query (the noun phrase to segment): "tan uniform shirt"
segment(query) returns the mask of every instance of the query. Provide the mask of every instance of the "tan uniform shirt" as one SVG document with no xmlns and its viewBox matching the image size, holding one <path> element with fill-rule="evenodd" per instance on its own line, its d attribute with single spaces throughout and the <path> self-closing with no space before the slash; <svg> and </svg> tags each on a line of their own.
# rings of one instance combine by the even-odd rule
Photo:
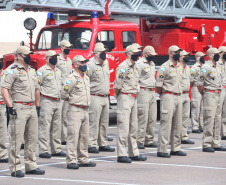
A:
<svg viewBox="0 0 226 185">
<path fill-rule="evenodd" d="M 196 86 L 196 83 L 200 73 L 201 65 L 199 63 L 195 63 L 191 68 L 190 73 L 190 82 L 193 82 L 195 84 L 192 86 Z"/>
<path fill-rule="evenodd" d="M 71 104 L 83 106 L 89 106 L 90 104 L 90 85 L 89 78 L 84 72 L 84 76 L 82 78 L 75 70 L 66 80 L 66 81 L 61 92 L 61 97 L 62 99 L 67 100 L 67 98 L 70 104 Z"/>
<path fill-rule="evenodd" d="M 224 62 L 220 59 L 218 63 L 217 61 L 217 68 L 218 66 L 224 78 L 223 81 L 223 86 L 226 86 L 226 72 L 225 67 L 226 63 L 222 63 Z"/>
<path fill-rule="evenodd" d="M 186 65 L 185 69 L 184 67 L 183 69 L 182 84 L 181 83 L 182 87 L 182 91 L 189 91 L 190 89 L 190 67 Z"/>
<path fill-rule="evenodd" d="M 27 102 L 27 103 L 31 102 L 35 102 L 35 91 L 38 90 L 39 90 L 38 82 L 35 69 L 29 65 L 27 71 L 22 65 L 18 64 L 20 65 L 15 65 L 8 70 L 7 73 L 9 74 L 7 74 L 3 83 L 2 86 L 3 87 L 11 91 L 12 100 L 15 102 Z"/>
<path fill-rule="evenodd" d="M 59 69 L 57 68 L 54 69 L 56 70 L 51 69 L 47 64 L 43 66 L 37 71 L 38 82 L 40 87 L 41 94 L 47 96 L 55 98 L 60 98 L 60 94 L 62 82 L 61 73 Z"/>
<path fill-rule="evenodd" d="M 67 59 L 65 59 L 60 55 L 59 57 L 58 55 L 58 60 L 56 66 L 59 70 L 60 69 L 62 76 L 62 83 L 63 85 L 66 79 L 72 72 L 72 62 L 70 58 L 68 56 Z"/>
<path fill-rule="evenodd" d="M 169 91 L 167 92 L 180 93 L 182 92 L 182 85 L 181 87 L 183 72 L 182 67 L 180 63 L 177 63 L 177 66 L 175 67 L 171 60 L 168 60 L 168 61 L 162 64 L 159 69 L 157 75 L 156 83 L 156 87 L 162 87 L 162 92 Z"/>
<path fill-rule="evenodd" d="M 1 88 L 1 87 L 4 81 L 6 74 L 5 76 L 5 71 L 4 70 L 0 70 L 0 90 Z M 3 102 L 4 100 L 1 93 L 0 94 L 0 102 Z"/>
<path fill-rule="evenodd" d="M 93 58 L 89 63 L 88 61 L 87 67 L 88 75 L 90 79 L 90 86 L 91 84 L 90 93 L 93 94 L 108 95 L 110 90 L 110 74 L 108 62 L 106 59 L 103 63 L 101 67 L 100 63 L 97 60 Z"/>
<path fill-rule="evenodd" d="M 213 65 L 214 64 L 210 61 L 209 61 L 202 65 L 201 70 L 199 77 L 197 81 L 197 86 L 205 86 L 203 87 L 209 90 L 221 90 L 222 88 L 223 76 L 219 68 Z"/>
<path fill-rule="evenodd" d="M 139 80 L 139 76 L 138 71 L 137 64 L 133 65 L 135 66 L 133 67 L 131 62 L 127 59 L 124 61 L 119 65 L 118 66 L 116 70 L 116 75 L 114 83 L 114 88 L 121 90 L 122 93 L 137 94 L 139 93 L 140 89 Z"/>
<path fill-rule="evenodd" d="M 137 66 L 140 79 L 139 78 L 139 83 L 141 87 L 151 88 L 155 88 L 155 66 L 154 62 L 151 61 L 149 65 L 149 62 L 143 57 L 137 62 Z"/>
</svg>

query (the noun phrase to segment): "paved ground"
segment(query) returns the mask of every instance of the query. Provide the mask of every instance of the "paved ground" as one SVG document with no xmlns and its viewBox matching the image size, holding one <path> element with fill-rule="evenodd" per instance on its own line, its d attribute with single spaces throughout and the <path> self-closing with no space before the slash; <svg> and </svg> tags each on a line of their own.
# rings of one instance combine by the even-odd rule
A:
<svg viewBox="0 0 226 185">
<path fill-rule="evenodd" d="M 66 169 L 65 158 L 58 158 L 54 157 L 50 159 L 43 159 L 37 158 L 37 161 L 40 168 L 45 170 L 46 174 L 42 176 L 26 175 L 26 177 L 21 179 L 10 177 L 10 173 L 8 169 L 8 164 L 0 164 L 0 185 L 41 185 L 66 185 L 73 184 L 80 185 L 105 184 L 119 185 L 124 184 L 126 185 L 131 184 L 133 185 L 138 184 L 170 184 L 175 185 L 179 184 L 188 185 L 217 185 L 226 185 L 226 152 L 205 153 L 201 151 L 202 134 L 189 134 L 189 138 L 197 142 L 193 145 L 182 145 L 182 150 L 188 153 L 188 157 L 183 157 L 175 156 L 168 159 L 158 158 L 156 155 L 156 149 L 149 149 L 139 150 L 142 154 L 148 157 L 148 160 L 144 162 L 134 162 L 131 164 L 121 164 L 116 162 L 116 152 L 112 153 L 107 153 L 91 154 L 90 158 L 98 164 L 95 168 L 81 168 L 78 170 L 70 170 Z M 115 124 L 115 112 L 111 110 L 111 124 L 109 130 L 109 136 L 115 139 L 113 142 L 109 142 L 109 145 L 116 147 L 116 139 L 117 129 Z M 157 141 L 159 123 L 157 123 L 155 141 Z M 23 149 L 21 152 L 21 161 L 23 162 Z M 222 141 L 222 145 L 226 146 L 226 141 Z M 66 147 L 62 146 L 65 152 Z"/>
</svg>

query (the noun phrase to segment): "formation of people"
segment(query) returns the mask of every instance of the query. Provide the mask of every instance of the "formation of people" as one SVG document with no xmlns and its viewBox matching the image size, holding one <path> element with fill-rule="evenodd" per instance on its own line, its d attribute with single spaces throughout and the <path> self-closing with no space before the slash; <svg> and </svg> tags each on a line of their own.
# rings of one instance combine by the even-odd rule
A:
<svg viewBox="0 0 226 185">
<path fill-rule="evenodd" d="M 9 168 L 13 177 L 24 177 L 21 167 L 20 155 L 21 145 L 24 144 L 25 174 L 45 175 L 45 171 L 38 168 L 35 154 L 37 141 L 39 148 L 39 158 L 66 157 L 67 169 L 77 169 L 81 167 L 95 167 L 97 163 L 90 161 L 88 153 L 114 152 L 115 148 L 108 145 L 107 131 L 109 123 L 109 106 L 110 74 L 108 62 L 106 58 L 107 48 L 101 43 L 96 43 L 93 53 L 94 57 L 88 60 L 81 55 L 75 55 L 72 61 L 68 56 L 72 44 L 65 39 L 59 43 L 61 50 L 60 55 L 52 50 L 45 52 L 46 64 L 36 71 L 30 64 L 30 56 L 33 52 L 24 46 L 18 47 L 14 53 L 15 62 L 3 71 L 4 59 L 0 54 L 0 85 L 1 89 L 0 100 L 0 163 L 9 163 Z M 114 95 L 117 100 L 117 162 L 122 163 L 130 163 L 134 161 L 144 161 L 148 158 L 140 154 L 138 150 L 147 147 L 157 148 L 157 156 L 169 158 L 173 155 L 180 156 L 187 156 L 185 152 L 181 151 L 181 144 L 192 144 L 196 143 L 188 138 L 188 125 L 191 111 L 192 133 L 203 133 L 203 152 L 226 151 L 220 144 L 220 140 L 226 140 L 226 74 L 225 69 L 226 47 L 222 45 L 219 49 L 213 48 L 208 49 L 207 54 L 209 60 L 205 63 L 204 53 L 200 52 L 195 53 L 196 62 L 191 68 L 187 65 L 190 53 L 174 45 L 168 48 L 169 60 L 160 66 L 155 81 L 155 64 L 153 60 L 157 54 L 152 46 L 147 46 L 141 50 L 142 46 L 136 43 L 126 47 L 126 60 L 119 64 L 115 72 Z M 160 97 L 160 123 L 158 143 L 154 142 L 154 138 L 157 115 L 157 109 L 155 88 Z M 9 136 L 9 145 L 7 153 L 6 140 L 7 131 L 6 116 L 6 109 L 10 116 L 8 130 Z M 167 146 L 170 142 L 171 148 L 170 154 L 167 151 Z M 190 107 L 189 88 L 191 87 L 191 109 Z M 62 145 L 66 145 L 66 153 L 62 151 Z"/>
</svg>

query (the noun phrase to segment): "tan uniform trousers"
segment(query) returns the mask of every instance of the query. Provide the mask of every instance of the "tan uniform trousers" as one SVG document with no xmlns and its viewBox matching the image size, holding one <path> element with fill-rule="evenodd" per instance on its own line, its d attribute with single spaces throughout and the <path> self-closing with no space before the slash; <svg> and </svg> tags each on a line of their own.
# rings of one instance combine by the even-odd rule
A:
<svg viewBox="0 0 226 185">
<path fill-rule="evenodd" d="M 58 153 L 62 151 L 61 144 L 61 138 L 60 140 L 61 134 L 61 102 L 50 99 L 43 97 L 41 97 L 40 107 L 41 107 L 40 111 L 39 124 L 39 154 L 43 153 L 48 152 L 49 141 L 50 141 L 51 153 L 54 154 Z"/>
<path fill-rule="evenodd" d="M 138 125 L 137 142 L 138 144 L 147 145 L 151 144 L 154 142 L 154 138 L 155 128 L 157 117 L 157 111 L 156 96 L 155 91 L 152 91 L 141 89 L 137 99 L 138 115 Z"/>
<path fill-rule="evenodd" d="M 62 105 L 62 110 L 61 121 L 62 119 L 61 124 L 62 122 L 61 131 L 61 142 L 66 142 L 67 140 L 67 121 L 68 123 L 67 117 L 67 113 L 69 104 L 68 101 L 61 101 Z"/>
<path fill-rule="evenodd" d="M 161 95 L 160 108 L 160 124 L 158 142 L 158 152 L 167 153 L 167 146 L 170 138 L 171 146 L 171 151 L 179 151 L 181 147 L 181 138 L 182 118 L 182 103 L 181 96 L 170 94 L 163 94 Z"/>
<path fill-rule="evenodd" d="M 36 158 L 35 155 L 36 145 L 38 137 L 38 122 L 36 108 L 34 105 L 30 106 L 31 105 L 24 105 L 16 103 L 12 106 L 16 108 L 17 116 L 18 117 L 14 119 L 11 115 L 10 118 L 10 123 L 9 121 L 10 133 L 9 152 L 9 166 L 11 173 L 15 171 L 15 164 L 16 166 L 16 171 L 20 170 L 21 170 L 20 152 L 20 148 L 24 137 L 24 142 L 25 146 L 24 150 L 25 170 L 26 171 L 30 171 L 37 168 Z M 16 142 L 16 152 L 15 149 L 15 140 Z M 16 165 L 15 162 L 15 156 L 16 158 Z M 14 128 L 15 125 L 15 130 Z"/>
<path fill-rule="evenodd" d="M 188 126 L 190 115 L 190 100 L 189 95 L 190 94 L 186 93 L 181 95 L 182 101 L 182 134 L 181 139 L 183 140 L 187 140 L 188 138 L 187 129 L 188 131 Z"/>
<path fill-rule="evenodd" d="M 226 136 L 226 88 L 222 88 L 221 96 L 220 99 L 221 97 L 222 110 L 222 114 L 221 129 L 221 136 Z"/>
<path fill-rule="evenodd" d="M 203 99 L 204 108 L 203 119 L 204 123 L 203 132 L 203 148 L 211 147 L 213 148 L 217 148 L 220 146 L 220 142 L 221 118 L 221 112 L 222 110 L 220 98 L 220 93 L 204 92 Z"/>
<path fill-rule="evenodd" d="M 127 156 L 126 144 L 128 139 L 128 153 L 129 157 L 139 156 L 139 151 L 137 145 L 137 131 L 138 127 L 137 122 L 137 98 L 127 95 L 120 93 L 117 99 L 117 118 L 118 132 L 117 149 L 117 153 L 118 157 L 123 156 Z"/>
<path fill-rule="evenodd" d="M 191 88 L 191 116 L 192 130 L 203 129 L 203 102 L 202 97 L 197 88 L 197 86 L 196 88 L 195 86 Z"/>
<path fill-rule="evenodd" d="M 2 104 L 0 104 L 0 160 L 5 159 L 7 159 L 8 158 L 7 151 L 6 143 L 7 129 L 6 111 L 6 105 Z"/>
<path fill-rule="evenodd" d="M 91 103 L 89 109 L 89 147 L 106 146 L 108 145 L 107 134 L 107 130 L 109 123 L 109 101 L 108 97 L 104 97 L 96 96 L 91 95 Z"/>
<path fill-rule="evenodd" d="M 90 162 L 89 161 L 88 151 L 89 127 L 89 120 L 88 109 L 79 108 L 75 106 L 71 105 L 69 105 L 69 109 L 67 114 L 68 118 L 68 122 L 67 131 L 68 134 L 67 139 L 67 165 L 72 163 L 76 163 L 76 159 L 78 159 L 78 163 L 81 164 Z"/>
</svg>

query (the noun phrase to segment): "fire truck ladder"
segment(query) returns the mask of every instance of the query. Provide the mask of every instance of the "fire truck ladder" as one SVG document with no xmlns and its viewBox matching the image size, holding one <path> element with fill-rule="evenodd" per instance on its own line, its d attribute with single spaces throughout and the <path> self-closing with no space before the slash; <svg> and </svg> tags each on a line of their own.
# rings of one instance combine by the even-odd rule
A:
<svg viewBox="0 0 226 185">
<path fill-rule="evenodd" d="M 131 16 L 146 18 L 155 17 L 174 17 L 179 20 L 186 17 L 195 18 L 222 19 L 226 19 L 226 0 L 110 0 L 109 9 L 110 15 Z M 0 10 L 4 10 L 8 11 L 13 9 L 27 11 L 48 11 L 58 13 L 89 13 L 94 10 L 100 12 L 105 13 L 105 4 L 108 0 L 0 0 Z"/>
</svg>

